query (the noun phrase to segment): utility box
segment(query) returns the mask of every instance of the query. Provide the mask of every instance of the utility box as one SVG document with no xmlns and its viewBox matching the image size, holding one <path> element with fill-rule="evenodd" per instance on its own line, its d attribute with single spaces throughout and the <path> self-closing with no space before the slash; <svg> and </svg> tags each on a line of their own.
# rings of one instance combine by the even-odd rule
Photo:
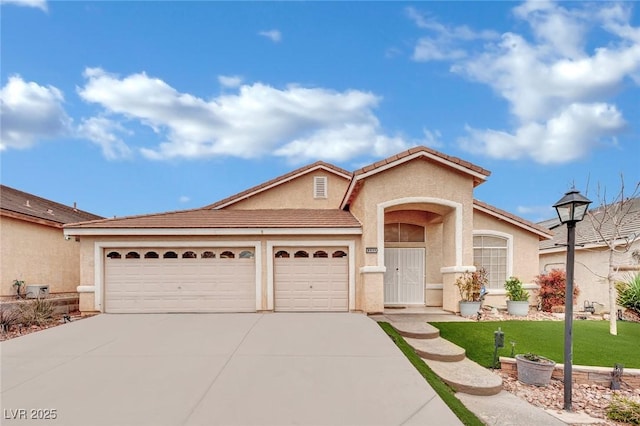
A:
<svg viewBox="0 0 640 426">
<path fill-rule="evenodd" d="M 48 297 L 49 293 L 49 285 L 26 285 L 26 298 L 29 299 L 44 298 Z"/>
</svg>

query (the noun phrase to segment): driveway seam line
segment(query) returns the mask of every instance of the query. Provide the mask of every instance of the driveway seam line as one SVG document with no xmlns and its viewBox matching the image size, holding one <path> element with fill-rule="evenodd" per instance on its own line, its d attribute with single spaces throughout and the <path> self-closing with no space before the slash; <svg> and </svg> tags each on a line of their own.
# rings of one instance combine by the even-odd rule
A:
<svg viewBox="0 0 640 426">
<path fill-rule="evenodd" d="M 404 425 L 408 422 L 414 417 L 435 398 L 436 395 L 434 395 L 426 401 L 416 410 L 408 417 L 405 420 L 400 423 L 400 426 Z"/>
</svg>

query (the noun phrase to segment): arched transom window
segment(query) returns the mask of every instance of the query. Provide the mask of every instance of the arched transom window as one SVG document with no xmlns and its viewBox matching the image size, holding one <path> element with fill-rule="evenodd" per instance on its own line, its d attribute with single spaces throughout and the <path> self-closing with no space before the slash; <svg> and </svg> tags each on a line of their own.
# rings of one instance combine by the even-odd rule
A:
<svg viewBox="0 0 640 426">
<path fill-rule="evenodd" d="M 405 223 L 391 223 L 389 224 L 385 224 L 384 231 L 384 236 L 385 242 L 425 242 L 425 229 L 423 226 Z"/>
</svg>

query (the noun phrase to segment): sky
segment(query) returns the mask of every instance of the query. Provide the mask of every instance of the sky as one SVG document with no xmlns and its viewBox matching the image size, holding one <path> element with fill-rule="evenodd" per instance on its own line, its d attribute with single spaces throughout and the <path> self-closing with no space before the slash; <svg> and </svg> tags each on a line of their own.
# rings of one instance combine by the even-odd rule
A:
<svg viewBox="0 0 640 426">
<path fill-rule="evenodd" d="M 471 162 L 493 172 L 488 180 L 474 190 L 475 198 L 535 222 L 555 216 L 552 206 L 574 185 L 597 204 L 618 194 L 622 179 L 628 193 L 640 180 L 640 2 L 458 2 L 170 2 L 1 0 L 0 100 L 1 104 L 0 177 L 2 184 L 106 217 L 162 212 L 202 207 L 320 159 L 351 171 L 420 144 Z"/>
</svg>

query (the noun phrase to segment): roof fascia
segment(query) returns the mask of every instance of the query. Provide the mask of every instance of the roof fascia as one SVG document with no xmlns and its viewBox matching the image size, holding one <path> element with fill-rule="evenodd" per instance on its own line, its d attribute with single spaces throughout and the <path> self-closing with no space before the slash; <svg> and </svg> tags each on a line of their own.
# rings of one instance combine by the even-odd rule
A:
<svg viewBox="0 0 640 426">
<path fill-rule="evenodd" d="M 535 234 L 546 239 L 552 239 L 553 235 L 546 233 L 540 231 L 523 223 L 519 222 L 508 217 L 479 205 L 475 204 L 474 203 L 473 208 L 475 209 L 504 221 L 508 222 L 519 227 Z"/>
<path fill-rule="evenodd" d="M 78 229 L 68 228 L 64 229 L 64 236 L 191 236 L 244 235 L 361 235 L 363 230 L 359 227 L 346 227 L 344 228 L 82 228 Z"/>
<path fill-rule="evenodd" d="M 63 226 L 63 224 L 58 222 L 47 220 L 24 214 L 3 209 L 0 212 L 0 216 L 3 216 L 28 222 L 46 226 L 61 229 Z"/>
</svg>

